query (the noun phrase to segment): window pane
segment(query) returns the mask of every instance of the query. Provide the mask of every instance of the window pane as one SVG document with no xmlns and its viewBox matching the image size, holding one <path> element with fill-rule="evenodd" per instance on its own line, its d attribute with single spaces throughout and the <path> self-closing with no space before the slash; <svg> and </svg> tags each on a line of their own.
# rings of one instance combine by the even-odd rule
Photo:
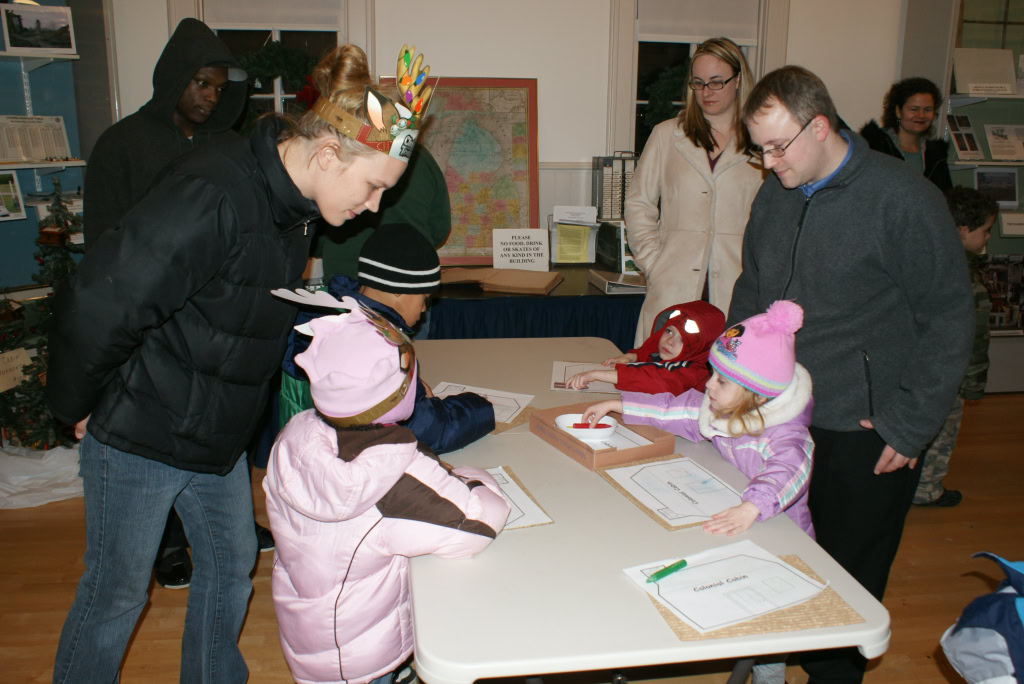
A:
<svg viewBox="0 0 1024 684">
<path fill-rule="evenodd" d="M 285 113 L 296 118 L 301 117 L 307 110 L 306 104 L 304 102 L 300 102 L 291 97 L 283 98 L 283 107 Z"/>
<path fill-rule="evenodd" d="M 637 99 L 649 99 L 648 89 L 659 77 L 665 69 L 675 66 L 680 65 L 688 69 L 690 49 L 690 43 L 668 43 L 640 42 L 638 46 Z M 674 98 L 678 99 L 681 95 L 677 94 Z"/>
<path fill-rule="evenodd" d="M 221 38 L 245 68 L 245 58 L 258 52 L 262 49 L 271 41 L 272 35 L 269 30 L 236 30 L 222 29 L 217 31 L 217 35 Z M 273 80 L 268 78 L 254 78 L 250 72 L 250 93 L 273 93 Z"/>
<path fill-rule="evenodd" d="M 296 67 L 303 62 L 296 57 L 299 52 L 307 57 L 306 63 L 309 67 L 299 79 L 285 77 L 283 81 L 283 88 L 285 93 L 295 93 L 305 85 L 305 76 L 312 72 L 313 67 L 323 55 L 337 46 L 337 32 L 329 31 L 281 31 L 281 44 L 288 54 L 295 50 L 296 58 Z"/>
<path fill-rule="evenodd" d="M 1002 41 L 1002 25 L 984 24 L 973 24 L 965 22 L 963 25 L 961 47 L 968 48 L 1000 48 Z"/>
<path fill-rule="evenodd" d="M 1005 47 L 1012 50 L 1014 55 L 1014 66 L 1016 70 L 1019 55 L 1024 54 L 1024 26 L 1020 25 L 1008 25 L 1006 35 L 1006 43 Z"/>
<path fill-rule="evenodd" d="M 963 18 L 964 22 L 975 21 L 994 21 L 1003 22 L 1007 0 L 963 0 Z"/>
<path fill-rule="evenodd" d="M 248 100 L 247 105 L 243 119 L 239 129 L 243 135 L 248 134 L 257 118 L 266 113 L 274 111 L 274 97 L 251 97 Z"/>
<path fill-rule="evenodd" d="M 1009 6 L 1008 21 L 1013 22 L 1024 22 L 1024 3 L 1019 0 L 1012 0 Z"/>
</svg>

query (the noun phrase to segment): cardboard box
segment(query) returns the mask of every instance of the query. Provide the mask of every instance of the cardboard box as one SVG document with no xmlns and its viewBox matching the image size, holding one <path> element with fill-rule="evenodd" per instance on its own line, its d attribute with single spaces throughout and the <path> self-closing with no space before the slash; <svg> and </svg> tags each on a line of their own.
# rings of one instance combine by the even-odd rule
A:
<svg viewBox="0 0 1024 684">
<path fill-rule="evenodd" d="M 675 450 L 675 435 L 656 428 L 642 425 L 630 425 L 624 426 L 649 440 L 652 444 L 628 449 L 595 449 L 589 444 L 570 435 L 555 425 L 555 419 L 559 416 L 568 413 L 583 413 L 594 401 L 534 411 L 530 416 L 530 431 L 562 452 L 591 470 L 614 465 L 672 454 Z M 610 414 L 621 422 L 621 416 L 615 413 Z"/>
<path fill-rule="evenodd" d="M 557 272 L 510 269 L 453 267 L 442 269 L 441 278 L 442 285 L 462 283 L 478 283 L 485 292 L 494 292 L 545 295 L 549 293 L 563 280 L 563 276 Z"/>
</svg>

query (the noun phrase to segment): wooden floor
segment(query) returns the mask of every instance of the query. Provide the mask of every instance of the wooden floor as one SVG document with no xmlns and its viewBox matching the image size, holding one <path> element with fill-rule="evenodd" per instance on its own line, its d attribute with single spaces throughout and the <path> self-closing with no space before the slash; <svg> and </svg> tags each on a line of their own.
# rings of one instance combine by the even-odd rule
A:
<svg viewBox="0 0 1024 684">
<path fill-rule="evenodd" d="M 946 485 L 964 492 L 964 502 L 954 509 L 914 508 L 909 515 L 903 542 L 891 576 L 885 604 L 892 616 L 893 634 L 889 652 L 870 664 L 867 683 L 937 683 L 962 681 L 945 662 L 937 640 L 971 599 L 992 589 L 1000 578 L 997 567 L 989 561 L 970 559 L 972 553 L 988 549 L 1010 560 L 1024 560 L 1024 497 L 1019 494 L 1024 473 L 1024 394 L 992 395 L 966 408 L 963 428 Z M 59 633 L 83 566 L 84 539 L 83 502 L 77 499 L 30 509 L 0 510 L 0 682 L 48 682 Z M 179 643 L 187 592 L 155 588 L 125 657 L 121 681 L 154 683 L 177 682 Z M 254 683 L 291 681 L 279 647 L 269 588 L 272 554 L 261 554 L 254 578 L 254 592 L 240 644 Z M 712 663 L 697 667 L 676 666 L 625 671 L 629 680 L 657 680 L 659 684 L 695 684 L 725 682 L 726 663 Z M 553 682 L 580 684 L 610 680 L 607 671 L 548 678 Z M 256 480 L 253 489 L 257 518 L 266 524 L 262 490 Z M 790 684 L 807 682 L 801 670 L 791 666 L 787 677 Z"/>
</svg>

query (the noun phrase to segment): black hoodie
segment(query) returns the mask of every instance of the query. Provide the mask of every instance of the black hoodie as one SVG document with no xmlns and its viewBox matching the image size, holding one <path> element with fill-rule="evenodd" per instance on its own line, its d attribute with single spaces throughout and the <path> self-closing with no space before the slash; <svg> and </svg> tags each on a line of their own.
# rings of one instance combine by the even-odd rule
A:
<svg viewBox="0 0 1024 684">
<path fill-rule="evenodd" d="M 87 248 L 94 245 L 100 234 L 119 223 L 124 214 L 142 199 L 160 172 L 172 161 L 195 146 L 237 137 L 231 127 L 239 117 L 246 103 L 247 82 L 229 80 L 218 105 L 205 123 L 197 127 L 191 140 L 174 124 L 173 113 L 184 90 L 199 69 L 211 65 L 239 68 L 226 45 L 201 21 L 188 18 L 180 22 L 164 49 L 154 69 L 152 99 L 135 113 L 108 128 L 99 138 L 89 158 L 86 172 L 84 229 Z"/>
</svg>

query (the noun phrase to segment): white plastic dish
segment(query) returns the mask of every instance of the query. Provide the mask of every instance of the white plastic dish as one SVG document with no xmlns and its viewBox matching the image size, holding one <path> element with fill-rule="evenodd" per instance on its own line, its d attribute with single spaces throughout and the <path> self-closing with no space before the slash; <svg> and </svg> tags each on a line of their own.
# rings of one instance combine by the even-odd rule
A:
<svg viewBox="0 0 1024 684">
<path fill-rule="evenodd" d="M 614 433 L 618 424 L 616 420 L 610 416 L 604 416 L 598 423 L 609 427 L 597 428 L 573 428 L 574 424 L 583 423 L 582 414 L 574 413 L 560 415 L 555 418 L 555 423 L 557 427 L 578 439 L 585 441 L 602 441 L 611 437 Z"/>
</svg>

